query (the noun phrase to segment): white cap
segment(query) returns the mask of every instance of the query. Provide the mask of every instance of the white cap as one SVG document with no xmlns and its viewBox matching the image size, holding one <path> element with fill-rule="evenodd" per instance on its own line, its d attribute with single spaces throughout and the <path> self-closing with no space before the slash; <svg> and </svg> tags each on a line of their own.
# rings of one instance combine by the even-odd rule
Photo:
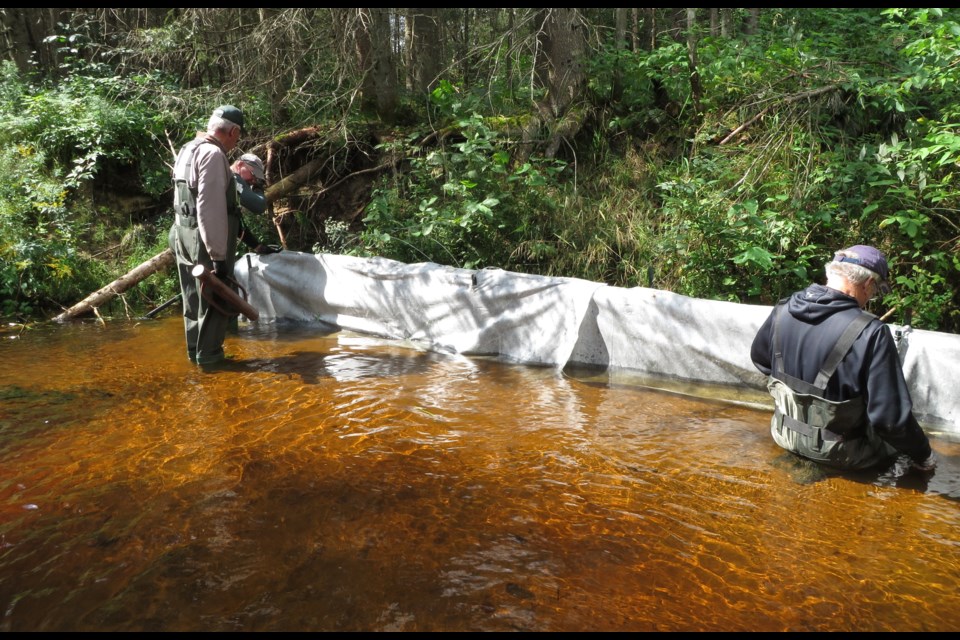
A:
<svg viewBox="0 0 960 640">
<path fill-rule="evenodd" d="M 249 167 L 255 178 L 261 181 L 265 181 L 265 172 L 264 165 L 261 159 L 254 154 L 244 154 L 238 159 Z"/>
</svg>

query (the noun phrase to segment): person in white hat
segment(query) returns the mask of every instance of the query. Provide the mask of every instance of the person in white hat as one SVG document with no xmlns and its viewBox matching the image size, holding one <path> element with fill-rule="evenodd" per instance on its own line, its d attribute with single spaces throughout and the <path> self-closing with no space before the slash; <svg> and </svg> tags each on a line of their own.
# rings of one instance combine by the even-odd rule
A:
<svg viewBox="0 0 960 640">
<path fill-rule="evenodd" d="M 266 211 L 267 201 L 264 195 L 265 179 L 265 174 L 263 162 L 257 155 L 248 153 L 243 155 L 231 166 L 237 185 L 239 204 L 248 211 L 254 214 L 261 214 Z M 277 248 L 262 243 L 250 229 L 245 225 L 242 216 L 238 237 L 251 251 L 259 255 L 264 255 L 280 252 Z"/>
</svg>

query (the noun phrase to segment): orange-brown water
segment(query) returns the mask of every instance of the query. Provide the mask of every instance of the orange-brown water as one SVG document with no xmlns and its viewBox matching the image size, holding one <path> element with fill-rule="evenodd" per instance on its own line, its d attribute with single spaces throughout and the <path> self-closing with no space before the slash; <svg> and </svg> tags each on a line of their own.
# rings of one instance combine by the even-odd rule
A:
<svg viewBox="0 0 960 640">
<path fill-rule="evenodd" d="M 0 631 L 564 631 L 725 630 L 950 631 L 960 626 L 960 444 L 934 439 L 942 464 L 930 479 L 892 473 L 811 479 L 769 440 L 767 412 L 558 370 L 429 353 L 371 338 L 298 325 L 242 326 L 226 347 L 242 360 L 231 369 L 204 374 L 186 360 L 180 318 L 176 314 L 156 321 L 82 323 L 0 336 Z"/>
</svg>

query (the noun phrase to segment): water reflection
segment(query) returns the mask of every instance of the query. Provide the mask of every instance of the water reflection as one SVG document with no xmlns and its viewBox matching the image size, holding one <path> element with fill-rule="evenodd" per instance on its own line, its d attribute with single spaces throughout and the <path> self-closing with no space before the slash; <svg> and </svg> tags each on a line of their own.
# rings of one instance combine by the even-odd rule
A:
<svg viewBox="0 0 960 640">
<path fill-rule="evenodd" d="M 200 371 L 183 357 L 180 320 L 53 327 L 0 341 L 0 547 L 0 629 L 7 631 L 337 631 L 952 630 L 959 623 L 960 535 L 958 444 L 934 441 L 942 465 L 927 481 L 895 470 L 856 476 L 802 477 L 769 439 L 766 411 L 651 389 L 648 385 L 579 371 L 509 365 L 488 359 L 426 353 L 408 345 L 299 325 L 244 327 L 227 342 L 237 362 L 212 374 Z"/>
</svg>

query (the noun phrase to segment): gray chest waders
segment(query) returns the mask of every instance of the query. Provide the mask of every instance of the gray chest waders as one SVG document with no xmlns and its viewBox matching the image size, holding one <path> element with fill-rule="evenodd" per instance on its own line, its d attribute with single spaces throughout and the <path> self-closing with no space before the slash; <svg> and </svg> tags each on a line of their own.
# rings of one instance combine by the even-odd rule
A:
<svg viewBox="0 0 960 640">
<path fill-rule="evenodd" d="M 176 252 L 183 305 L 184 324 L 188 358 L 200 364 L 211 364 L 223 359 L 223 343 L 229 324 L 237 316 L 227 308 L 201 290 L 200 283 L 191 271 L 199 264 L 211 269 L 212 261 L 201 238 L 196 210 L 197 192 L 195 188 L 191 188 L 188 181 L 198 148 L 209 141 L 196 139 L 183 148 L 177 158 L 173 172 L 175 220 L 170 240 Z M 227 206 L 227 272 L 232 275 L 240 217 L 234 180 L 228 180 L 226 198 Z"/>
</svg>

